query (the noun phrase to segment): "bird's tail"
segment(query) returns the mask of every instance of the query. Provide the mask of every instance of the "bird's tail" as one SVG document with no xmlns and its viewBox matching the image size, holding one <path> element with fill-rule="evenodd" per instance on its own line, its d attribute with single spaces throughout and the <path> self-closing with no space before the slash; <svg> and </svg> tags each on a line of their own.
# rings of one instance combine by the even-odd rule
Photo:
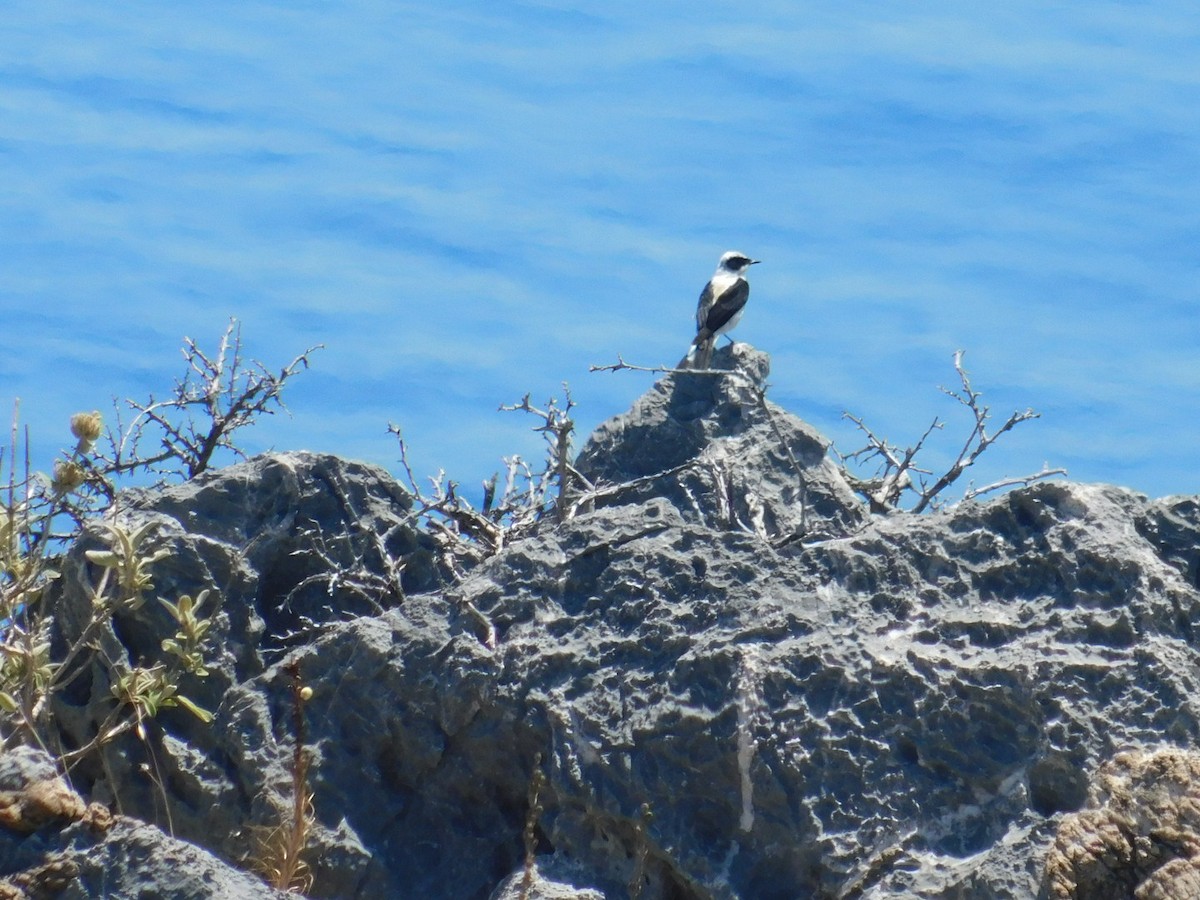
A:
<svg viewBox="0 0 1200 900">
<path fill-rule="evenodd" d="M 689 368 L 698 369 L 709 369 L 715 344 L 715 337 L 701 332 L 696 338 L 689 351 L 687 359 Z"/>
</svg>

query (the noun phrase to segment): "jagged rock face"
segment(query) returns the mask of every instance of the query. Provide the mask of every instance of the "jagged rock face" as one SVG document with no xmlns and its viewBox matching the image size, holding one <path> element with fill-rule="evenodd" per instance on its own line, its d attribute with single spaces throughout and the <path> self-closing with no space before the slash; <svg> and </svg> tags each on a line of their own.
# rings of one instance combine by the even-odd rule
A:
<svg viewBox="0 0 1200 900">
<path fill-rule="evenodd" d="M 546 775 L 535 832 L 546 872 L 569 860 L 572 887 L 619 899 L 636 880 L 642 898 L 1033 898 L 1060 819 L 1087 803 L 1089 773 L 1123 747 L 1194 744 L 1200 732 L 1193 625 L 1199 605 L 1200 507 L 1193 497 L 1155 501 L 1118 488 L 1051 482 L 922 517 L 899 515 L 864 523 L 862 508 L 810 452 L 793 448 L 822 493 L 819 520 L 834 537 L 777 547 L 737 515 L 722 521 L 682 474 L 611 496 L 598 508 L 513 544 L 450 589 L 439 589 L 417 533 L 397 545 L 395 562 L 431 574 L 400 599 L 381 581 L 366 615 L 359 596 L 331 594 L 312 544 L 281 544 L 276 559 L 285 595 L 269 595 L 259 572 L 234 551 L 288 518 L 284 503 L 265 518 L 231 507 L 232 528 L 217 517 L 188 517 L 189 492 L 262 498 L 251 486 L 283 463 L 267 456 L 173 490 L 164 537 L 177 549 L 162 589 L 196 591 L 214 576 L 223 591 L 221 640 L 233 647 L 215 675 L 217 723 L 205 729 L 172 710 L 160 719 L 167 732 L 156 749 L 178 833 L 236 859 L 238 829 L 266 821 L 287 792 L 293 716 L 290 676 L 260 650 L 271 635 L 266 616 L 304 583 L 307 616 L 323 625 L 289 655 L 315 693 L 305 711 L 317 820 L 313 857 L 316 897 L 485 898 L 521 868 L 531 772 L 538 764 Z M 782 529 L 794 526 L 792 497 L 766 490 L 789 471 L 757 403 L 720 394 L 693 425 L 709 444 L 743 440 L 739 485 L 754 485 Z M 601 429 L 580 460 L 585 473 L 614 481 L 665 469 L 652 448 L 672 446 L 662 435 L 642 434 L 631 417 Z M 359 477 L 362 495 L 380 499 L 375 521 L 402 524 L 409 508 L 385 474 L 323 457 L 288 455 L 298 483 Z M 152 818 L 162 799 L 138 784 L 143 750 L 130 738 L 85 788 L 120 795 L 127 811 Z M 680 404 L 662 384 L 638 403 L 649 419 Z M 103 692 L 97 685 L 71 721 L 95 721 Z M 154 497 L 141 497 L 136 516 L 168 514 Z M 776 410 L 784 435 L 800 435 L 806 427 Z M 121 628 L 149 642 L 162 622 Z M 361 553 L 363 567 L 384 576 L 389 566 Z M 310 550 L 287 570 L 284 551 Z M 336 520 L 321 527 L 334 540 Z"/>
<path fill-rule="evenodd" d="M 180 691 L 203 708 L 218 712 L 218 723 L 210 728 L 182 710 L 166 710 L 158 720 L 167 728 L 153 753 L 132 735 L 84 759 L 72 772 L 73 781 L 90 796 L 159 823 L 234 860 L 255 855 L 255 836 L 248 829 L 277 824 L 273 801 L 288 782 L 288 746 L 276 746 L 267 698 L 261 690 L 246 688 L 278 661 L 288 645 L 309 645 L 333 622 L 379 613 L 399 603 L 406 592 L 428 590 L 440 583 L 429 539 L 417 527 L 410 496 L 381 469 L 320 454 L 286 453 L 264 456 L 162 491 L 130 491 L 120 497 L 118 520 L 129 532 L 153 522 L 151 545 L 171 552 L 154 566 L 154 594 L 172 600 L 207 589 L 214 624 L 208 644 L 209 678 L 185 677 Z M 161 642 L 174 634 L 175 623 L 153 598 L 137 611 L 123 613 L 92 639 L 107 658 L 129 666 L 162 660 Z M 105 669 L 95 665 L 57 698 L 55 711 L 67 750 L 84 745 L 96 735 L 112 709 L 113 686 Z M 104 525 L 91 526 L 68 557 L 54 614 L 60 643 L 76 639 L 88 621 L 98 570 L 87 561 L 86 551 L 106 546 Z M 144 772 L 159 771 L 158 780 L 173 780 L 176 792 L 169 818 L 163 814 L 162 791 Z"/>
<path fill-rule="evenodd" d="M 669 374 L 635 403 L 631 410 L 602 424 L 587 441 L 576 462 L 576 469 L 596 484 L 620 484 L 662 473 L 666 475 L 600 502 L 604 505 L 625 505 L 636 499 L 667 498 L 687 521 L 719 530 L 748 529 L 771 541 L 820 533 L 843 533 L 866 522 L 866 511 L 827 456 L 828 442 L 810 426 L 761 397 L 769 370 L 769 356 L 745 344 L 734 344 L 716 350 L 710 369 L 733 374 Z"/>
</svg>

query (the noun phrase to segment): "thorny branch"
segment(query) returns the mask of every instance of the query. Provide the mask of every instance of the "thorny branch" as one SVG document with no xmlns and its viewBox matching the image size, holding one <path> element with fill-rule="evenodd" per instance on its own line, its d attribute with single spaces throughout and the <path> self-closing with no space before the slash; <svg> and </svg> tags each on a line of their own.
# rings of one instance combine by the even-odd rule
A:
<svg viewBox="0 0 1200 900">
<path fill-rule="evenodd" d="M 482 503 L 478 509 L 460 493 L 458 482 L 447 479 L 444 470 L 429 479 L 429 489 L 423 489 L 413 473 L 401 428 L 391 423 L 387 430 L 397 438 L 402 464 L 410 490 L 420 506 L 418 510 L 440 548 L 443 564 L 460 579 L 465 569 L 497 553 L 515 539 L 527 533 L 551 511 L 560 523 L 570 516 L 569 500 L 576 489 L 591 489 L 590 482 L 571 465 L 571 437 L 575 428 L 570 412 L 576 407 L 565 382 L 562 400 L 551 398 L 544 407 L 534 406 L 528 394 L 515 404 L 501 406 L 500 410 L 529 412 L 543 422 L 533 430 L 546 436 L 547 456 L 544 467 L 538 472 L 518 455 L 504 458 L 505 476 L 501 487 L 499 472 L 483 483 Z"/>
<path fill-rule="evenodd" d="M 936 417 L 915 445 L 901 452 L 886 440 L 878 437 L 861 419 L 847 412 L 842 415 L 853 422 L 868 437 L 868 444 L 856 451 L 845 455 L 838 454 L 842 465 L 842 471 L 853 489 L 868 500 L 872 512 L 881 513 L 896 507 L 903 492 L 913 487 L 910 472 L 932 474 L 913 465 L 913 460 L 933 430 L 942 428 L 943 424 Z M 863 462 L 877 456 L 884 460 L 882 476 L 872 479 L 861 479 L 848 471 L 846 462 L 853 459 L 857 462 Z"/>
<path fill-rule="evenodd" d="M 969 489 L 964 492 L 964 500 L 971 500 L 988 493 L 1009 487 L 1020 486 L 1026 486 L 1034 482 L 1056 475 L 1066 475 L 1068 470 L 1061 468 L 1051 468 L 1044 463 L 1042 469 L 1035 473 L 1026 476 L 1006 478 L 982 487 Z"/>
<path fill-rule="evenodd" d="M 528 533 L 550 513 L 558 523 L 569 520 L 596 503 L 696 467 L 712 466 L 712 460 L 695 459 L 669 469 L 619 484 L 592 485 L 571 463 L 572 412 L 575 404 L 565 383 L 563 401 L 553 398 L 542 407 L 534 406 L 528 393 L 517 403 L 500 406 L 501 410 L 527 412 L 542 421 L 534 430 L 545 434 L 548 454 L 543 468 L 537 471 L 519 456 L 506 457 L 503 486 L 498 473 L 483 483 L 482 503 L 478 509 L 460 493 L 458 483 L 448 479 L 443 470 L 429 480 L 429 489 L 420 486 L 409 462 L 407 446 L 397 425 L 387 427 L 398 440 L 402 467 L 428 529 L 440 547 L 443 565 L 459 579 L 468 569 Z M 914 462 L 933 432 L 944 427 L 936 417 L 914 445 L 902 450 L 876 434 L 857 416 L 845 414 L 867 437 L 867 445 L 851 454 L 839 454 L 843 472 L 853 489 L 869 499 L 874 513 L 896 509 L 905 491 L 916 491 L 919 499 L 913 511 L 921 512 L 1002 434 L 1037 414 L 1030 410 L 1014 413 L 996 432 L 988 432 L 990 412 L 971 385 L 957 352 L 954 365 L 963 385 L 959 391 L 944 391 L 972 411 L 974 425 L 953 466 L 930 485 L 914 486 L 913 475 L 933 476 Z M 591 372 L 639 371 L 665 375 L 728 378 L 749 391 L 770 426 L 798 481 L 801 522 L 798 531 L 783 538 L 784 544 L 808 534 L 807 477 L 766 398 L 766 390 L 742 371 L 632 365 L 619 355 L 615 364 L 588 366 Z M 882 461 L 879 477 L 865 480 L 848 471 L 847 464 L 876 458 Z M 1063 472 L 1044 468 L 1041 472 L 968 492 L 971 497 L 1012 484 L 1023 484 Z M 761 528 L 740 525 L 766 538 Z"/>
<path fill-rule="evenodd" d="M 549 453 L 547 470 L 542 479 L 543 484 L 551 471 L 557 484 L 557 499 L 554 505 L 557 521 L 563 521 L 565 499 L 574 481 L 587 481 L 571 464 L 571 438 L 574 428 L 574 423 L 570 416 L 571 411 L 576 405 L 570 393 L 567 383 L 563 382 L 565 406 L 558 406 L 556 398 L 550 398 L 545 409 L 540 409 L 531 405 L 529 392 L 517 404 L 500 406 L 500 411 L 522 411 L 530 413 L 542 419 L 545 424 L 533 430 L 543 433 L 547 440 Z M 494 477 L 490 493 L 494 494 Z"/>
<path fill-rule="evenodd" d="M 276 373 L 257 361 L 243 361 L 240 322 L 231 318 L 214 354 L 207 354 L 189 337 L 182 351 L 187 367 L 168 398 L 157 401 L 152 394 L 146 402 L 125 401 L 136 414 L 126 426 L 118 419 L 117 428 L 108 432 L 111 455 L 97 457 L 105 474 L 116 475 L 138 470 L 164 475 L 175 473 L 175 469 L 162 465 L 171 462 L 180 464 L 188 480 L 208 469 L 215 453 L 223 448 L 244 459 L 245 454 L 233 443 L 233 433 L 253 423 L 260 414 L 273 414 L 276 409 L 287 410 L 280 396 L 287 380 L 310 365 L 309 357 L 324 345 L 311 346 Z M 143 451 L 142 442 L 156 435 L 159 447 L 158 451 Z"/>
<path fill-rule="evenodd" d="M 1002 435 L 1023 422 L 1041 417 L 1035 410 L 1014 411 L 997 430 L 989 432 L 990 408 L 981 403 L 981 392 L 975 390 L 961 362 L 965 351 L 957 350 L 952 358 L 962 387 L 958 390 L 940 389 L 972 413 L 972 425 L 953 463 L 931 483 L 919 478 L 919 487 L 914 485 L 912 473 L 932 476 L 932 472 L 917 467 L 914 461 L 932 432 L 943 428 L 943 423 L 936 417 L 914 446 L 902 451 L 871 431 L 858 416 L 844 413 L 868 438 L 865 446 L 849 454 L 838 454 L 843 472 L 854 489 L 868 500 L 873 512 L 884 512 L 898 508 L 903 493 L 910 490 L 918 495 L 911 511 L 918 514 L 933 505 L 939 494 L 952 484 Z M 1022 477 L 1006 479 L 984 488 L 967 492 L 966 497 L 971 498 L 989 491 L 1020 484 L 1025 485 L 1057 474 L 1066 474 L 1064 469 L 1050 469 L 1044 466 L 1040 472 Z M 847 467 L 848 461 L 862 462 L 876 458 L 882 461 L 875 478 L 863 479 L 850 472 Z"/>
<path fill-rule="evenodd" d="M 415 476 L 408 457 L 408 448 L 400 428 L 392 423 L 387 429 L 398 440 L 401 466 L 418 507 L 417 512 L 439 546 L 441 563 L 457 580 L 465 576 L 467 570 L 527 534 L 549 514 L 558 522 L 568 521 L 601 501 L 690 469 L 709 464 L 703 460 L 691 460 L 677 467 L 617 484 L 595 486 L 571 463 L 571 437 L 575 428 L 571 415 L 575 404 L 565 383 L 562 399 L 553 398 L 542 407 L 535 406 L 528 394 L 516 403 L 499 407 L 504 411 L 521 411 L 536 416 L 542 423 L 533 430 L 545 434 L 547 452 L 544 466 L 537 471 L 519 456 L 506 457 L 503 484 L 498 473 L 483 483 L 482 503 L 477 509 L 460 491 L 458 483 L 447 478 L 443 470 L 429 480 L 429 486 L 424 488 Z M 750 384 L 740 373 L 717 370 L 672 370 L 689 374 L 734 376 Z M 802 479 L 804 474 L 789 447 L 788 457 Z M 756 395 L 770 417 L 762 391 L 755 386 Z M 636 368 L 621 361 L 615 368 Z M 664 369 L 642 369 L 646 371 L 669 371 Z"/>
<path fill-rule="evenodd" d="M 385 544 L 390 534 L 380 535 L 370 532 L 364 535 L 377 558 L 367 562 L 367 549 L 359 545 L 350 534 L 336 534 L 332 541 L 326 537 L 319 524 L 315 522 L 300 531 L 300 536 L 305 539 L 305 545 L 291 554 L 320 562 L 319 571 L 301 580 L 286 595 L 283 606 L 288 607 L 295 598 L 311 587 L 321 585 L 331 598 L 340 593 L 360 598 L 375 615 L 385 611 L 383 601 L 402 602 L 404 597 L 400 579 L 403 569 L 387 551 Z"/>
</svg>

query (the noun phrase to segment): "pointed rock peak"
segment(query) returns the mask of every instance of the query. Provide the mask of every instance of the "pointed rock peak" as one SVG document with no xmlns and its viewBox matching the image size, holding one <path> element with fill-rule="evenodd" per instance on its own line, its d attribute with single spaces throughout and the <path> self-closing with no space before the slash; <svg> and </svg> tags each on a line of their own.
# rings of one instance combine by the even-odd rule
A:
<svg viewBox="0 0 1200 900">
<path fill-rule="evenodd" d="M 620 505 L 654 496 L 668 497 L 686 519 L 722 529 L 750 531 L 770 540 L 816 531 L 843 533 L 866 520 L 867 512 L 825 453 L 829 443 L 812 427 L 765 399 L 765 381 L 770 369 L 770 356 L 745 343 L 718 349 L 709 371 L 668 374 L 635 402 L 630 410 L 603 423 L 591 436 L 576 460 L 576 468 L 593 483 L 612 485 L 639 481 L 635 488 L 610 495 L 604 505 Z"/>
</svg>

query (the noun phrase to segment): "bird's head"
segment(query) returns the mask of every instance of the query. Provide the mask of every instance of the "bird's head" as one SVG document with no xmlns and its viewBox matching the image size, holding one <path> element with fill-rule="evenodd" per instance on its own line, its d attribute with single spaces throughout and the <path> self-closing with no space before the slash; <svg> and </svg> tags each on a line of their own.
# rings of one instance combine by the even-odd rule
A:
<svg viewBox="0 0 1200 900">
<path fill-rule="evenodd" d="M 761 261 L 752 259 L 738 251 L 728 251 L 722 255 L 717 270 L 728 272 L 735 275 L 743 275 L 748 269 L 752 265 L 759 263 Z"/>
</svg>

